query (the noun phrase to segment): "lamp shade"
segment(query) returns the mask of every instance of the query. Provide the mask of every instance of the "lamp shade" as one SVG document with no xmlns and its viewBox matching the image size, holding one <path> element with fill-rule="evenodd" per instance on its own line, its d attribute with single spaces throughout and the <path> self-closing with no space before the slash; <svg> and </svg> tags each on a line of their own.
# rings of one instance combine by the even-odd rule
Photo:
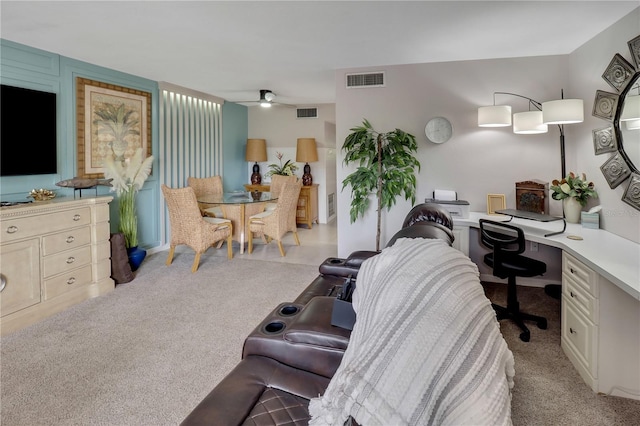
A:
<svg viewBox="0 0 640 426">
<path fill-rule="evenodd" d="M 528 111 L 513 114 L 513 132 L 517 134 L 535 134 L 546 133 L 548 130 L 548 126 L 542 122 L 542 111 Z"/>
<path fill-rule="evenodd" d="M 315 138 L 298 138 L 297 140 L 296 161 L 299 162 L 306 162 L 305 163 L 318 161 L 318 157 Z"/>
<path fill-rule="evenodd" d="M 511 106 L 505 105 L 494 106 L 487 106 L 478 108 L 478 126 L 483 127 L 506 127 L 511 125 Z"/>
<path fill-rule="evenodd" d="M 623 110 L 619 121 L 625 121 L 636 120 L 640 119 L 640 96 L 627 96 L 624 102 Z"/>
<path fill-rule="evenodd" d="M 267 161 L 266 140 L 264 139 L 247 139 L 246 153 L 245 160 L 249 162 L 262 162 Z"/>
<path fill-rule="evenodd" d="M 583 100 L 579 99 L 562 99 L 553 101 L 543 102 L 542 104 L 543 124 L 570 124 L 583 122 L 584 118 L 584 113 Z"/>
</svg>

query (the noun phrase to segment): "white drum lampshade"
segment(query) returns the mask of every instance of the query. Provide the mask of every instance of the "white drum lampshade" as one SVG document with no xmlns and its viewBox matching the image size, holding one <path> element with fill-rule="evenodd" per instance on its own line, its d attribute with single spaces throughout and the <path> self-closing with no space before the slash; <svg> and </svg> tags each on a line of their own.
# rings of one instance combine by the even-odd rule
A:
<svg viewBox="0 0 640 426">
<path fill-rule="evenodd" d="M 543 102 L 542 104 L 543 124 L 564 124 L 581 123 L 584 119 L 584 108 L 582 99 L 562 99 L 553 101 Z"/>
<path fill-rule="evenodd" d="M 497 106 L 492 106 L 478 107 L 478 127 L 506 127 L 511 125 L 511 106 L 507 105 L 501 105 Z"/>
<path fill-rule="evenodd" d="M 542 111 L 527 111 L 513 114 L 513 132 L 517 134 L 534 134 L 547 133 L 548 129 L 548 126 L 542 122 Z"/>
</svg>

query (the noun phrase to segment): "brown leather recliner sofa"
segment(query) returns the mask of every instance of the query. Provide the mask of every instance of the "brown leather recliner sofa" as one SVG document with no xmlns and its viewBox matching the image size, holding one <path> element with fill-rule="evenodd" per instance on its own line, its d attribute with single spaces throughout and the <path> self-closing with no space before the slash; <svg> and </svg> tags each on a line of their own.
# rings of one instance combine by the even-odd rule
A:
<svg viewBox="0 0 640 426">
<path fill-rule="evenodd" d="M 374 251 L 356 251 L 347 258 L 328 258 L 319 267 L 320 274 L 294 301 L 280 304 L 261 322 L 245 340 L 241 361 L 198 405 L 183 421 L 183 425 L 307 425 L 310 418 L 308 410 L 309 400 L 323 394 L 337 368 L 348 345 L 351 330 L 331 325 L 335 298 L 348 278 L 356 278 L 362 261 L 378 253 Z M 399 238 L 440 238 L 452 245 L 454 239 L 452 231 L 453 223 L 448 211 L 437 204 L 427 203 L 414 207 L 407 216 L 400 231 L 390 240 L 387 246 L 391 245 Z"/>
</svg>

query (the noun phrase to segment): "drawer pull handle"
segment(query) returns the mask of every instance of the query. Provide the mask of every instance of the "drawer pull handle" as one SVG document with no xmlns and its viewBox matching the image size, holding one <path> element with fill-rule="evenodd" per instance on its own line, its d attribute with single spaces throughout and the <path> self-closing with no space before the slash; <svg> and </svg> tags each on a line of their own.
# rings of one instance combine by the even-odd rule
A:
<svg viewBox="0 0 640 426">
<path fill-rule="evenodd" d="M 75 258 L 72 256 L 70 257 L 66 260 L 67 265 L 68 264 L 72 264 L 71 263 L 75 262 Z"/>
<path fill-rule="evenodd" d="M 577 331 L 570 327 L 569 330 L 571 334 L 577 334 Z"/>
<path fill-rule="evenodd" d="M 570 290 L 570 295 L 572 298 L 576 298 L 576 295 L 571 291 Z"/>
<path fill-rule="evenodd" d="M 2 292 L 6 286 L 7 282 L 5 276 L 1 274 L 0 275 L 0 292 Z"/>
<path fill-rule="evenodd" d="M 71 277 L 67 280 L 67 284 L 69 285 L 74 284 L 76 280 L 75 277 Z"/>
<path fill-rule="evenodd" d="M 82 217 L 78 214 L 75 214 L 73 217 L 73 221 L 79 221 L 81 218 Z"/>
<path fill-rule="evenodd" d="M 67 243 L 73 243 L 75 240 L 74 236 L 68 236 L 66 240 Z"/>
<path fill-rule="evenodd" d="M 18 227 L 12 225 L 7 228 L 6 232 L 10 234 L 16 233 L 18 231 Z"/>
<path fill-rule="evenodd" d="M 572 268 L 570 268 L 571 275 L 572 274 L 576 273 L 574 272 L 576 271 Z"/>
</svg>

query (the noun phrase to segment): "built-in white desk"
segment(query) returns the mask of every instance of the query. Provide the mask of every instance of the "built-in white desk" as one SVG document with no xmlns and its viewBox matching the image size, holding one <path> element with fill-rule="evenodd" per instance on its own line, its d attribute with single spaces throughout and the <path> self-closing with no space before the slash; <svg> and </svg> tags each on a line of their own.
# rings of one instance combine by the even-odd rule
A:
<svg viewBox="0 0 640 426">
<path fill-rule="evenodd" d="M 547 237 L 543 235 L 562 229 L 563 225 L 562 221 L 548 222 L 539 222 L 525 219 L 513 218 L 512 224 L 523 229 L 527 240 L 536 242 L 561 249 L 571 254 L 634 298 L 640 301 L 640 244 L 631 241 L 601 229 L 592 229 L 584 228 L 579 224 L 567 223 L 565 233 Z M 498 221 L 508 221 L 511 216 L 497 215 L 489 215 L 475 212 L 471 212 L 468 219 L 454 218 L 454 225 L 459 228 L 470 227 L 478 228 L 480 218 Z M 578 235 L 584 240 L 573 240 L 566 237 L 570 235 Z"/>
<path fill-rule="evenodd" d="M 545 237 L 545 235 L 562 229 L 564 221 L 542 222 L 517 218 L 513 218 L 510 223 L 523 229 L 526 239 L 557 248 L 562 249 L 562 339 L 561 344 L 564 351 L 587 384 L 596 392 L 636 399 L 640 399 L 640 244 L 631 241 L 604 230 L 584 228 L 579 224 L 567 223 L 565 233 Z M 454 218 L 454 230 L 459 250 L 469 254 L 469 228 L 478 228 L 480 218 L 498 221 L 510 221 L 510 216 L 487 214 L 471 212 L 468 218 Z M 569 235 L 580 236 L 582 240 L 568 239 Z"/>
</svg>

